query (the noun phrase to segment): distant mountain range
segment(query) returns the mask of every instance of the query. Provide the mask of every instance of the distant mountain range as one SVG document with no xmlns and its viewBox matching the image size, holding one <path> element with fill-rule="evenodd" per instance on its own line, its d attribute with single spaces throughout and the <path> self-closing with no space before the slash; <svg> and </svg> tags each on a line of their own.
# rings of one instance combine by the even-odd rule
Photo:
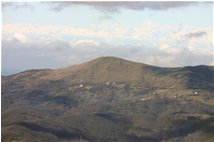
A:
<svg viewBox="0 0 214 142">
<path fill-rule="evenodd" d="M 179 141 L 190 142 L 199 142 L 203 141 L 210 142 L 214 139 L 214 101 L 213 97 L 214 91 L 214 67 L 202 65 L 200 66 L 190 66 L 181 68 L 163 68 L 130 61 L 114 57 L 101 57 L 94 60 L 81 64 L 59 69 L 29 70 L 17 74 L 6 76 L 2 76 L 2 92 L 1 96 L 2 102 L 2 141 L 6 142 L 13 141 L 48 141 L 70 141 L 113 142 L 175 142 Z"/>
</svg>

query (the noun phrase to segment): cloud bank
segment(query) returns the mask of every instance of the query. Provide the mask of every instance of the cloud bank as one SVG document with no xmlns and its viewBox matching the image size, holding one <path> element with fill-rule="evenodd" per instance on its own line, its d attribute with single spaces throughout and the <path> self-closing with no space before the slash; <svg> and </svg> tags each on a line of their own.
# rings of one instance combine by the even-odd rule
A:
<svg viewBox="0 0 214 142">
<path fill-rule="evenodd" d="M 56 68 L 84 62 L 101 56 L 116 56 L 130 60 L 158 66 L 180 66 L 193 65 L 206 64 L 208 65 L 213 63 L 213 42 L 212 38 L 213 33 L 212 28 L 200 27 L 185 27 L 181 28 L 174 26 L 160 24 L 151 22 L 148 22 L 138 27 L 125 27 L 118 25 L 101 25 L 93 27 L 52 26 L 35 26 L 23 24 L 4 24 L 2 30 L 2 64 L 3 68 L 9 68 L 15 66 L 21 70 L 33 68 L 44 68 L 48 67 L 52 68 Z"/>
<path fill-rule="evenodd" d="M 174 1 L 176 2 L 164 1 L 160 2 L 160 1 L 153 2 L 145 1 L 136 1 L 130 2 L 132 1 L 125 2 L 121 1 L 119 2 L 115 2 L 107 1 L 105 2 L 54 2 L 51 9 L 57 11 L 59 11 L 67 7 L 75 5 L 83 5 L 90 6 L 94 8 L 102 11 L 113 12 L 117 12 L 121 9 L 140 10 L 150 9 L 153 10 L 166 10 L 174 8 L 185 7 L 192 5 L 196 5 L 199 3 L 197 2 L 187 2 L 189 1 L 182 2 Z"/>
<path fill-rule="evenodd" d="M 82 6 L 88 6 L 96 9 L 103 12 L 118 12 L 122 9 L 126 9 L 133 10 L 142 11 L 146 9 L 154 10 L 156 11 L 160 11 L 172 9 L 177 8 L 186 7 L 194 5 L 196 6 L 202 4 L 212 4 L 212 2 L 204 2 L 184 1 L 154 1 L 156 2 L 150 1 L 103 1 L 102 2 L 96 1 L 62 1 L 58 2 L 41 2 L 39 3 L 47 5 L 51 8 L 49 9 L 55 11 L 60 11 L 64 9 L 64 8 L 81 5 Z M 22 3 L 18 2 L 2 2 L 2 9 L 6 8 L 7 7 L 12 7 L 14 10 L 20 8 L 24 8 L 33 9 L 33 7 L 30 2 L 26 2 Z"/>
</svg>

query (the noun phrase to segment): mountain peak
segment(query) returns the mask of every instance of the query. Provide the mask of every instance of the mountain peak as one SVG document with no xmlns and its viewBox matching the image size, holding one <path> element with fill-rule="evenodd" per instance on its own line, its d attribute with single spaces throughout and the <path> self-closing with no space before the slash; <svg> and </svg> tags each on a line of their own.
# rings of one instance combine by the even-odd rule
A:
<svg viewBox="0 0 214 142">
<path fill-rule="evenodd" d="M 105 62 L 120 62 L 118 61 L 123 62 L 132 62 L 130 61 L 122 58 L 111 56 L 101 56 L 103 57 L 99 57 L 91 61 L 88 62 L 102 62 L 100 63 Z"/>
<path fill-rule="evenodd" d="M 112 56 L 103 56 L 99 57 L 93 60 L 110 60 L 119 59 L 123 59 L 121 58 L 120 58 Z"/>
<path fill-rule="evenodd" d="M 85 82 L 98 83 L 102 83 L 111 81 L 120 82 L 134 83 L 141 82 L 143 74 L 143 70 L 142 70 L 145 65 L 141 63 L 138 63 L 130 61 L 116 57 L 108 56 L 103 56 L 82 64 L 73 66 L 66 68 L 57 70 L 56 69 L 52 75 L 51 73 L 51 77 L 57 77 L 58 79 L 63 78 L 65 78 L 73 82 L 76 82 L 76 80 L 84 80 Z"/>
<path fill-rule="evenodd" d="M 99 57 L 95 59 L 85 63 L 83 64 L 94 65 L 99 65 L 99 64 L 103 66 L 110 66 L 108 67 L 112 66 L 111 67 L 115 66 L 117 68 L 121 68 L 121 69 L 129 67 L 128 68 L 131 66 L 150 66 L 142 63 L 136 62 L 121 58 L 112 56 L 101 56 L 103 57 Z"/>
</svg>

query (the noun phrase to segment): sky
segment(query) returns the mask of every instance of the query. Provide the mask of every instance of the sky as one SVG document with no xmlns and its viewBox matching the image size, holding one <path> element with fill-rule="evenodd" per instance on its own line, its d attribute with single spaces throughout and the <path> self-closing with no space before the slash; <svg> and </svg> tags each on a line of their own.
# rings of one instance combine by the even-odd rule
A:
<svg viewBox="0 0 214 142">
<path fill-rule="evenodd" d="M 7 75 L 30 69 L 52 68 L 54 69 L 82 63 L 102 56 L 114 56 L 138 62 L 163 67 L 176 67 L 202 65 L 214 65 L 213 34 L 213 2 L 174 2 L 170 1 L 160 2 L 159 1 L 153 2 L 140 1 L 136 2 L 76 2 L 46 2 L 2 2 L 2 74 Z"/>
</svg>

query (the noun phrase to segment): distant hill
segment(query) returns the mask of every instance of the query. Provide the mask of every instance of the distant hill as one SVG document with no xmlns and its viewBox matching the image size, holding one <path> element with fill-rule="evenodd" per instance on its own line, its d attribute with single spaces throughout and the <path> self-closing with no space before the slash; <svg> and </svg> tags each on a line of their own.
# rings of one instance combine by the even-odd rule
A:
<svg viewBox="0 0 214 142">
<path fill-rule="evenodd" d="M 106 142 L 111 141 L 120 142 L 164 141 L 168 142 L 181 141 L 191 142 L 192 141 L 212 141 L 213 137 L 214 112 L 213 111 L 214 101 L 213 97 L 214 89 L 214 66 L 193 66 L 173 68 L 163 68 L 130 61 L 114 57 L 101 57 L 91 61 L 81 64 L 59 69 L 29 70 L 17 74 L 6 76 L 2 76 L 2 141 L 82 141 L 89 141 Z"/>
</svg>

